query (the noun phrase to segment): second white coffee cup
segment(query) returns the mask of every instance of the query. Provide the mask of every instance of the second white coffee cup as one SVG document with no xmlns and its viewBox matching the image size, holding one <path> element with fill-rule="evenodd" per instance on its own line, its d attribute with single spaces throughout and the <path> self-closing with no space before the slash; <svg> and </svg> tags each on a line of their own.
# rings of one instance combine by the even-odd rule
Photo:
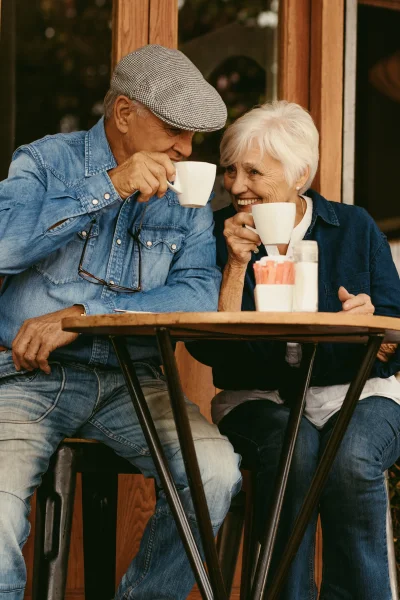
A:
<svg viewBox="0 0 400 600">
<path fill-rule="evenodd" d="M 273 203 L 257 204 L 252 207 L 252 214 L 257 232 L 260 237 L 263 245 L 289 244 L 294 225 L 296 213 L 296 204 L 288 202 Z"/>
<path fill-rule="evenodd" d="M 168 187 L 177 194 L 179 203 L 184 207 L 193 208 L 205 207 L 210 197 L 216 177 L 216 165 L 211 163 L 191 161 L 183 161 L 185 162 L 174 163 L 176 174 L 174 183 L 168 182 Z"/>
</svg>

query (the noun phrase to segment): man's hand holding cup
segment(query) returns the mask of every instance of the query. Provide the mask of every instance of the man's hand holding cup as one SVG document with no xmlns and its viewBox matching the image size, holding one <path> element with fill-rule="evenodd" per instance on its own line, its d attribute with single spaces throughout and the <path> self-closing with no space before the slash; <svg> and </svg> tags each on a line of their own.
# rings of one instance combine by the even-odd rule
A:
<svg viewBox="0 0 400 600">
<path fill-rule="evenodd" d="M 175 167 L 167 154 L 158 152 L 146 152 L 142 151 L 134 154 L 128 159 L 113 169 L 109 171 L 109 175 L 115 189 L 122 199 L 126 199 L 138 190 L 137 202 L 147 202 L 152 196 L 156 195 L 160 198 L 167 192 L 167 180 L 172 181 L 175 179 Z"/>
</svg>

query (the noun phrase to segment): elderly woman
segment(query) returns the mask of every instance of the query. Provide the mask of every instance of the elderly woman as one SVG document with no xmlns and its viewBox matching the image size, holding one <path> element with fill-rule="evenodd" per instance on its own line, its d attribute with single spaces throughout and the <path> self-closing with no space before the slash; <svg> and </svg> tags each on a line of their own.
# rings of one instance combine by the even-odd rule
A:
<svg viewBox="0 0 400 600">
<path fill-rule="evenodd" d="M 219 309 L 223 311 L 255 310 L 253 263 L 266 253 L 258 236 L 243 225 L 254 226 L 251 210 L 254 204 L 269 202 L 290 202 L 296 205 L 296 222 L 289 245 L 278 246 L 280 254 L 291 254 L 293 245 L 301 239 L 317 240 L 319 249 L 319 311 L 342 312 L 400 316 L 400 283 L 387 241 L 365 209 L 329 201 L 310 189 L 318 164 L 318 132 L 309 114 L 298 105 L 282 101 L 257 107 L 243 116 L 227 129 L 221 144 L 221 163 L 225 168 L 225 186 L 232 198 L 232 205 L 215 213 L 218 260 L 223 272 Z M 385 492 L 384 471 L 394 463 L 400 454 L 400 386 L 394 375 L 400 368 L 400 351 L 394 346 L 385 345 L 380 351 L 339 451 L 321 498 L 319 508 L 323 531 L 323 577 L 321 597 L 325 600 L 392 600 L 388 566 L 386 523 L 387 498 Z M 275 475 L 301 356 L 301 346 L 279 342 L 221 343 L 194 345 L 190 350 L 198 358 L 213 367 L 214 384 L 223 390 L 213 400 L 213 418 L 238 451 L 258 472 L 259 491 L 258 504 L 265 519 Z M 363 349 L 358 346 L 322 344 L 318 349 L 288 484 L 271 575 L 282 551 L 331 432 L 352 377 L 359 367 Z M 317 515 L 315 513 L 291 568 L 289 579 L 281 597 L 285 600 L 309 600 L 317 597 L 313 573 L 314 545 Z"/>
</svg>

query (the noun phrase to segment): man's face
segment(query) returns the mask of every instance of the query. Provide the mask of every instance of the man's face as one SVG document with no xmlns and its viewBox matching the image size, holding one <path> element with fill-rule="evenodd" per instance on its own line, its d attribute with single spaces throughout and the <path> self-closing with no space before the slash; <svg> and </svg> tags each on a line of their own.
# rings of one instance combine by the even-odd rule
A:
<svg viewBox="0 0 400 600">
<path fill-rule="evenodd" d="M 162 152 L 167 154 L 172 161 L 179 161 L 188 158 L 192 152 L 192 141 L 194 133 L 189 131 L 185 131 L 171 126 L 161 120 L 152 113 L 148 111 L 144 112 L 133 110 L 130 115 L 128 126 L 124 141 L 125 150 L 129 156 L 139 151 L 156 152 Z"/>
</svg>

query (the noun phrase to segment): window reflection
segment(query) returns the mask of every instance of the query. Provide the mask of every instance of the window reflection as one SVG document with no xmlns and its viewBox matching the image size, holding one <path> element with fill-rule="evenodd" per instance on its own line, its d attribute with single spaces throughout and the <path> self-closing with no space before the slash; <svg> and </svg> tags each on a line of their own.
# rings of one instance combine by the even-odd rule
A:
<svg viewBox="0 0 400 600">
<path fill-rule="evenodd" d="M 94 124 L 102 113 L 102 101 L 109 84 L 111 60 L 111 18 L 112 0 L 17 0 L 16 11 L 17 66 L 16 71 L 17 98 L 16 133 L 15 146 L 29 142 L 48 134 L 87 129 Z"/>
<path fill-rule="evenodd" d="M 178 25 L 179 47 L 194 63 L 206 78 L 220 93 L 228 108 L 228 125 L 254 106 L 277 98 L 277 64 L 278 0 L 213 0 L 178 0 L 179 20 Z M 223 132 L 215 132 L 210 134 L 196 134 L 194 138 L 192 159 L 205 161 L 219 163 L 219 143 Z M 213 202 L 215 209 L 230 202 L 223 190 L 219 173 L 216 185 L 216 197 Z"/>
</svg>

